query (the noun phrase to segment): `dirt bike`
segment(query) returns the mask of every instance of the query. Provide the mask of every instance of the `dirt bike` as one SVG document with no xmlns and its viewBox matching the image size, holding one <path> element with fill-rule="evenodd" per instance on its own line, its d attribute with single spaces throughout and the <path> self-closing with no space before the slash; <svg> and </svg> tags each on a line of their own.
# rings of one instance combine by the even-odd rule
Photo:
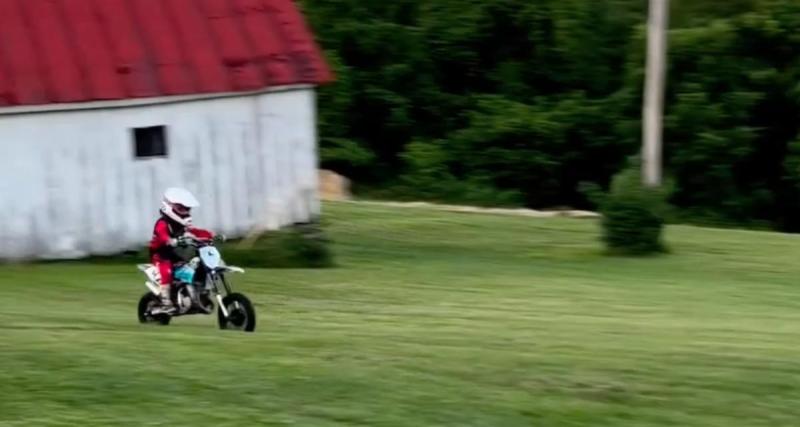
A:
<svg viewBox="0 0 800 427">
<path fill-rule="evenodd" d="M 218 249 L 214 245 L 214 240 L 204 240 L 188 237 L 181 239 L 180 247 L 192 251 L 188 262 L 176 263 L 173 268 L 173 283 L 170 294 L 174 306 L 166 308 L 162 303 L 160 295 L 160 272 L 154 264 L 141 264 L 136 267 L 148 277 L 145 285 L 151 290 L 140 298 L 137 312 L 140 323 L 158 323 L 162 325 L 168 325 L 173 317 L 198 314 L 209 315 L 213 313 L 216 302 L 219 328 L 253 332 L 256 325 L 256 314 L 251 301 L 243 294 L 233 292 L 226 278 L 226 273 L 244 273 L 243 269 L 225 264 Z"/>
</svg>

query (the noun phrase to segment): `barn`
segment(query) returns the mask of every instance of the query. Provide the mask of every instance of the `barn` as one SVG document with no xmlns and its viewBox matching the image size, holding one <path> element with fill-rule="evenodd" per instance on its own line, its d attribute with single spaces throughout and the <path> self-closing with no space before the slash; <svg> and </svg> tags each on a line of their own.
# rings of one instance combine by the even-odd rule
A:
<svg viewBox="0 0 800 427">
<path fill-rule="evenodd" d="M 316 87 L 333 79 L 302 13 L 292 0 L 0 0 L 0 258 L 73 258 L 137 248 L 149 239 L 164 188 L 181 185 L 194 192 L 202 204 L 194 214 L 195 223 L 235 237 L 257 226 L 274 228 L 311 219 L 318 213 L 317 184 Z"/>
</svg>

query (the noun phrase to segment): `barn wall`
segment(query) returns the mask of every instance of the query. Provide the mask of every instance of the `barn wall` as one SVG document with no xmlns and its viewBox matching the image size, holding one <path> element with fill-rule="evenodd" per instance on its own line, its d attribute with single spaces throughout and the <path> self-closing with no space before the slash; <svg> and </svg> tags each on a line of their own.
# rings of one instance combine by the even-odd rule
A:
<svg viewBox="0 0 800 427">
<path fill-rule="evenodd" d="M 233 236 L 240 236 L 256 226 L 275 228 L 295 222 L 307 220 L 318 212 L 316 169 L 315 97 L 312 89 L 240 97 L 126 108 L 0 116 L 0 226 L 0 258 L 37 257 L 68 258 L 108 253 L 139 247 L 149 239 L 163 190 L 170 186 L 184 186 L 196 194 L 201 203 L 194 215 L 196 224 Z M 167 158 L 134 160 L 131 128 L 166 124 L 169 154 Z"/>
</svg>

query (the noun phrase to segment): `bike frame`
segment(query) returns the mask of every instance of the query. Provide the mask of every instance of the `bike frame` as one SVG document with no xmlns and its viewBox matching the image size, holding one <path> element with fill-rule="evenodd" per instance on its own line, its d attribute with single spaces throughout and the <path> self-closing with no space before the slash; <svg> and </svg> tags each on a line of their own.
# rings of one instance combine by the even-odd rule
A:
<svg viewBox="0 0 800 427">
<path fill-rule="evenodd" d="M 217 282 L 221 282 L 227 295 L 232 293 L 230 286 L 224 276 L 226 272 L 240 273 L 244 274 L 245 270 L 239 267 L 225 265 L 220 253 L 210 241 L 200 240 L 192 240 L 189 246 L 194 246 L 198 251 L 197 257 L 199 260 L 195 274 L 203 274 L 203 280 L 208 288 L 208 281 L 211 281 L 211 289 L 214 293 L 220 309 L 225 317 L 229 317 L 229 314 L 224 304 L 221 290 Z M 140 264 L 136 267 L 144 273 L 148 280 L 145 283 L 146 287 L 155 295 L 160 295 L 160 275 L 156 266 L 152 264 Z M 194 282 L 186 286 L 195 286 Z"/>
</svg>

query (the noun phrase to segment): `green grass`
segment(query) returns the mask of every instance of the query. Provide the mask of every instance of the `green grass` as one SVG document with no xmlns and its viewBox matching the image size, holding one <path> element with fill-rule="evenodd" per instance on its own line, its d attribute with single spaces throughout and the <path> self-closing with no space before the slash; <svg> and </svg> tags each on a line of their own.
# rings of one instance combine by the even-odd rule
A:
<svg viewBox="0 0 800 427">
<path fill-rule="evenodd" d="M 324 270 L 253 270 L 238 278 L 238 288 L 253 298 L 261 319 L 255 335 L 217 331 L 212 317 L 180 318 L 167 327 L 137 325 L 134 306 L 145 289 L 135 266 L 56 264 L 0 267 L 0 426 L 257 426 L 711 426 L 800 426 L 800 240 L 797 236 L 671 226 L 667 237 L 672 253 L 658 258 L 634 259 L 603 257 L 596 222 L 583 220 L 533 219 L 337 204 L 324 206 L 339 268 Z"/>
</svg>

